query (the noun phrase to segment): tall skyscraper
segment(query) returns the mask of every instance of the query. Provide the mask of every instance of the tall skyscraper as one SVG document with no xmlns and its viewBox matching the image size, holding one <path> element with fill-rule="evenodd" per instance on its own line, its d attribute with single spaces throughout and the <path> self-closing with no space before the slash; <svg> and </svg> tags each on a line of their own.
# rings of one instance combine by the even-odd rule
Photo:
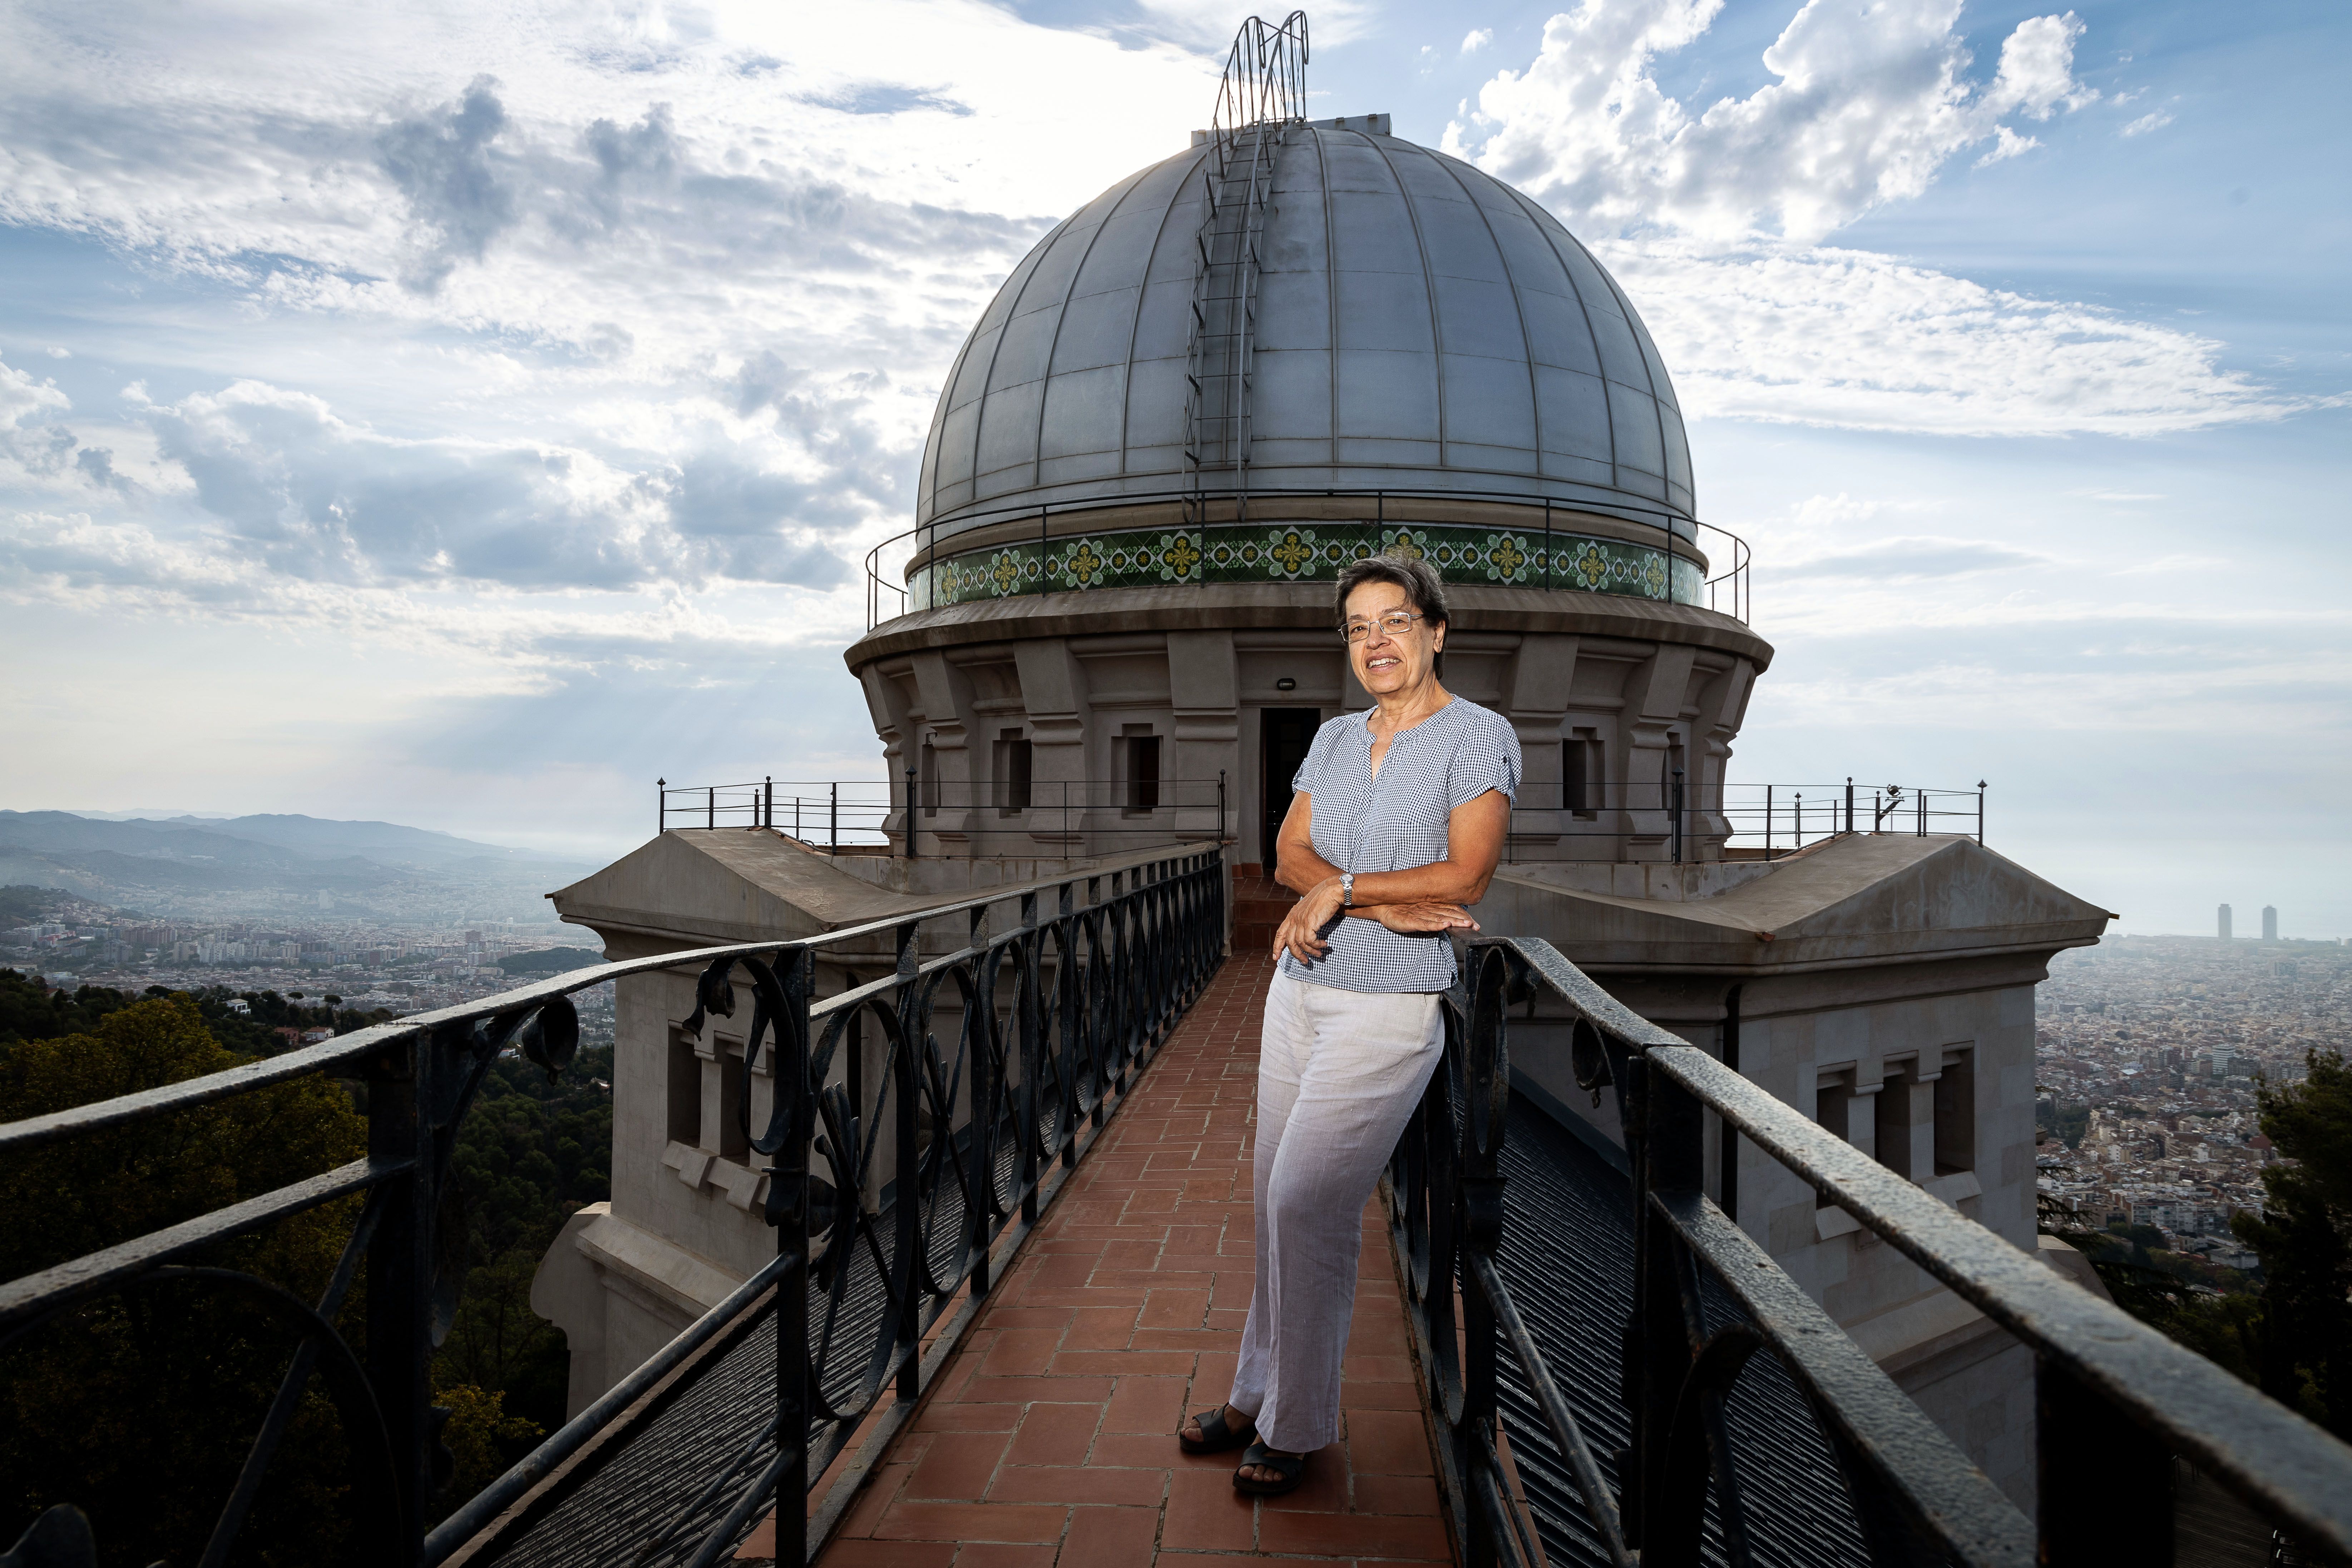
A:
<svg viewBox="0 0 2352 1568">
<path fill-rule="evenodd" d="M 2232 934 L 2231 922 L 2231 908 L 2228 903 L 2219 905 L 2218 915 L 2218 936 L 2224 941 L 2230 940 Z"/>
<path fill-rule="evenodd" d="M 2262 912 L 2262 939 L 2266 942 L 2275 942 L 2278 938 L 2278 914 L 2274 906 L 2265 906 Z"/>
</svg>

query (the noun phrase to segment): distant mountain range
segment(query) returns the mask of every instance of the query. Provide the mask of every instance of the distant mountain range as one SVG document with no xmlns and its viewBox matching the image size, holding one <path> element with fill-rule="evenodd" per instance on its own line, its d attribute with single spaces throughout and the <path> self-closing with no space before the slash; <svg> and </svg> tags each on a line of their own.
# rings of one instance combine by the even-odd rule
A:
<svg viewBox="0 0 2352 1568">
<path fill-rule="evenodd" d="M 391 823 L 326 820 L 299 815 L 118 819 L 111 814 L 0 811 L 0 883 L 66 887 L 87 894 L 206 893 L 270 890 L 360 895 L 397 883 L 417 881 L 548 889 L 583 875 L 592 867 Z"/>
</svg>

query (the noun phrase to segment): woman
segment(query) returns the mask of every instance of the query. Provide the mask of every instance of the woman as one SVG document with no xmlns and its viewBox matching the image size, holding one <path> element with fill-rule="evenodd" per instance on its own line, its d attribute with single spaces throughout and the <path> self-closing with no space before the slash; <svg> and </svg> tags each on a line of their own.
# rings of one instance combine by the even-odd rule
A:
<svg viewBox="0 0 2352 1568">
<path fill-rule="evenodd" d="M 1516 735 L 1502 717 L 1447 694 L 1438 679 L 1448 617 L 1439 574 L 1418 557 L 1391 554 L 1357 563 L 1340 576 L 1334 606 L 1354 674 L 1376 705 L 1322 725 L 1294 782 L 1294 796 L 1277 839 L 1277 881 L 1303 895 L 1280 927 L 1263 1033 L 1255 1151 L 1255 1279 L 1236 1378 L 1227 1405 L 1198 1415 L 1180 1440 L 1189 1453 L 1246 1447 L 1234 1482 L 1244 1492 L 1276 1495 L 1300 1485 L 1308 1454 L 1336 1437 L 1342 1355 L 1351 1318 L 1363 1206 L 1442 1054 L 1441 994 L 1455 978 L 1452 931 L 1478 929 L 1465 908 L 1481 899 L 1499 858 L 1521 767 Z"/>
</svg>

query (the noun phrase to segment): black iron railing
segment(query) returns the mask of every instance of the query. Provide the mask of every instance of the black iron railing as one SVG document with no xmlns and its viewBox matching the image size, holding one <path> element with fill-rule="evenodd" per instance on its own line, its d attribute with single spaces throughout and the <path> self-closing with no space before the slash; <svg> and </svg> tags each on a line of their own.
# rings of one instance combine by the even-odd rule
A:
<svg viewBox="0 0 2352 1568">
<path fill-rule="evenodd" d="M 912 858 L 922 853 L 922 837 L 950 825 L 959 855 L 1077 854 L 1079 845 L 1108 843 L 1124 852 L 1198 837 L 1206 816 L 1222 830 L 1229 803 L 1227 777 L 1034 780 L 1020 774 L 975 785 L 924 780 L 911 768 L 902 780 L 763 781 L 676 787 L 656 781 L 659 828 L 767 827 L 829 851 L 886 849 Z M 1651 856 L 1675 863 L 1715 857 L 1698 847 L 1712 842 L 1743 855 L 1773 858 L 1842 833 L 1957 835 L 1985 843 L 1985 783 L 1970 788 L 1840 784 L 1729 784 L 1711 789 L 1692 783 L 1678 769 L 1659 784 L 1584 782 L 1580 778 L 1524 781 L 1514 801 L 1505 860 L 1555 858 L 1561 845 L 1576 858 L 1580 842 L 1596 838 L 1652 845 Z"/>
<path fill-rule="evenodd" d="M 940 1366 L 991 1287 L 992 1264 L 1028 1230 L 1141 1068 L 1219 964 L 1223 942 L 1223 862 L 1212 845 L 1129 862 L 803 940 L 727 945 L 607 964 L 176 1084 L 0 1127 L 0 1157 L 21 1157 L 104 1129 L 149 1125 L 191 1109 L 314 1074 L 365 1083 L 369 1155 L 339 1169 L 0 1285 L 0 1354 L 79 1327 L 77 1308 L 162 1284 L 232 1292 L 286 1321 L 298 1345 L 259 1431 L 222 1435 L 251 1447 L 208 1540 L 185 1542 L 185 1561 L 226 1563 L 314 1374 L 335 1400 L 349 1456 L 353 1560 L 414 1568 L 439 1563 L 493 1521 L 527 1529 L 526 1496 L 715 1338 L 765 1314 L 776 1325 L 775 1415 L 751 1447 L 709 1456 L 709 1486 L 621 1556 L 642 1564 L 719 1562 L 772 1500 L 796 1522 L 802 1496 L 864 1426 L 867 1443 L 810 1531 L 817 1540 Z M 511 1048 L 560 1073 L 579 1039 L 571 994 L 620 977 L 690 966 L 701 971 L 689 1033 L 751 1001 L 737 1131 L 765 1164 L 764 1215 L 777 1234 L 776 1259 L 504 1476 L 428 1531 L 445 1464 L 429 1365 L 461 1282 L 446 1231 L 457 1132 L 494 1058 Z M 306 1303 L 252 1274 L 187 1265 L 215 1244 L 361 1193 L 366 1195 L 323 1299 Z M 102 1533 L 110 1510 L 145 1505 L 179 1479 L 156 1475 L 135 1499 L 54 1499 L 47 1527 L 73 1563 L 94 1562 L 72 1505 L 91 1503 Z M 881 976 L 817 996 L 818 959 Z M 338 1311 L 363 1278 L 365 1332 L 352 1343 Z M 782 1555 L 802 1560 L 788 1522 Z"/>
<path fill-rule="evenodd" d="M 1541 845 L 1570 845 L 1592 838 L 1654 843 L 1655 857 L 1675 863 L 1713 857 L 1697 847 L 1715 842 L 1744 858 L 1776 858 L 1828 837 L 1852 833 L 1962 836 L 1984 844 L 1986 783 L 1969 788 L 1899 785 L 1857 786 L 1851 775 L 1841 784 L 1699 784 L 1675 768 L 1659 783 L 1587 782 L 1567 766 L 1560 780 L 1525 780 L 1513 802 L 1506 859 L 1541 858 Z M 1566 753 L 1590 742 L 1562 742 Z"/>
<path fill-rule="evenodd" d="M 1477 942 L 1446 1008 L 1446 1054 L 1394 1158 L 1387 1189 L 1438 1443 L 1440 1482 L 1467 1564 L 1537 1563 L 1536 1525 L 1515 1501 L 1498 1452 L 1498 1390 L 1537 1411 L 1583 1503 L 1590 1537 L 1616 1568 L 1678 1568 L 1807 1558 L 1802 1543 L 1759 1539 L 1767 1510 L 1742 1504 L 1742 1457 L 1725 1409 L 1745 1366 L 1759 1355 L 1784 1369 L 1835 1462 L 1864 1553 L 1873 1564 L 2169 1564 L 2173 1560 L 2171 1483 L 2177 1461 L 2213 1478 L 2274 1524 L 2276 1562 L 2352 1562 L 2352 1448 L 1960 1215 L 1696 1047 L 1628 1011 L 1543 941 Z M 2037 1366 L 2038 1518 L 2030 1521 L 1703 1189 L 1708 1111 L 2031 1349 Z M 1589 1090 L 1615 1089 L 1631 1167 L 1634 1232 L 1632 1319 L 1624 1325 L 1623 1389 L 1633 1443 L 1603 1460 L 1587 1443 L 1575 1409 L 1602 1391 L 1559 1385 L 1496 1265 L 1499 1258 L 1548 1245 L 1542 1234 L 1503 1234 L 1503 1143 L 1510 1088 L 1508 1013 L 1538 996 L 1570 1017 L 1576 1081 Z"/>
<path fill-rule="evenodd" d="M 781 781 L 676 787 L 657 779 L 659 829 L 752 827 L 773 829 L 828 852 L 887 849 L 913 858 L 922 853 L 921 835 L 952 834 L 958 856 L 1082 854 L 1081 844 L 1108 844 L 1122 854 L 1223 834 L 1227 799 L 1226 777 L 1166 778 L 1150 772 L 1115 779 L 1033 779 L 1024 766 L 1016 774 L 976 784 L 924 779 L 908 768 L 901 780 Z"/>
</svg>

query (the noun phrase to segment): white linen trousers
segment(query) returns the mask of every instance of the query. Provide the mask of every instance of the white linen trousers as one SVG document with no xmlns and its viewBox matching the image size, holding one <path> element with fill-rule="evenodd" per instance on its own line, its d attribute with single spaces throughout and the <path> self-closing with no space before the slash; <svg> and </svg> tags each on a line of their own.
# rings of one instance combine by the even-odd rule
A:
<svg viewBox="0 0 2352 1568">
<path fill-rule="evenodd" d="M 1274 1449 L 1305 1453 L 1336 1438 L 1342 1358 L 1350 1325 L 1360 1247 L 1362 1209 L 1443 1053 L 1443 1023 L 1439 992 L 1362 993 L 1307 982 L 1277 972 L 1269 988 L 1262 1038 L 1254 1158 L 1255 1278 L 1230 1405 L 1255 1420 L 1259 1437 Z"/>
</svg>

